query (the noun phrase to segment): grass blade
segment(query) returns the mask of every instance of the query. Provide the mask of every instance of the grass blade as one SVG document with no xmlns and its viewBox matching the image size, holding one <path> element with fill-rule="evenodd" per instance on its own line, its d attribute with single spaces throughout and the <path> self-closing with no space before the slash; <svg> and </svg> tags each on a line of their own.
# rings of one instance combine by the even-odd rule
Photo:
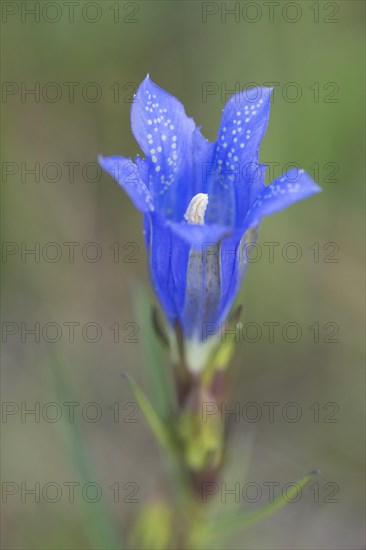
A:
<svg viewBox="0 0 366 550">
<path fill-rule="evenodd" d="M 102 500 L 92 503 L 85 503 L 83 510 L 86 525 L 85 530 L 90 542 L 90 548 L 96 549 L 115 550 L 123 550 L 125 546 L 120 534 L 117 531 L 109 515 L 108 510 Z M 70 454 L 70 457 L 75 469 L 78 473 L 81 481 L 84 485 L 89 482 L 97 479 L 87 455 L 82 433 L 77 424 L 63 421 L 62 425 L 64 429 L 64 438 Z M 76 402 L 64 375 L 62 367 L 57 357 L 53 356 L 50 361 L 47 373 L 52 379 L 56 400 L 61 403 L 68 402 Z"/>
<path fill-rule="evenodd" d="M 144 353 L 147 359 L 146 363 L 149 379 L 149 386 L 152 392 L 154 407 L 161 419 L 169 419 L 174 406 L 171 398 L 174 394 L 166 362 L 161 343 L 159 342 L 153 327 L 152 317 L 151 302 L 148 294 L 142 285 L 138 285 L 135 290 L 134 295 L 134 306 L 142 338 Z"/>
</svg>

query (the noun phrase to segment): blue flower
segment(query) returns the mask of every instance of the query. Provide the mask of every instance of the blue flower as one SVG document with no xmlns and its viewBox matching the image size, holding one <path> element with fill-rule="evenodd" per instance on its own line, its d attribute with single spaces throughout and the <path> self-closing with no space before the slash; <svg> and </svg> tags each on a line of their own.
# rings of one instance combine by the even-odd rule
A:
<svg viewBox="0 0 366 550">
<path fill-rule="evenodd" d="M 217 326 L 225 320 L 241 284 L 248 262 L 244 252 L 251 231 L 258 227 L 263 218 L 321 190 L 304 170 L 294 168 L 267 186 L 264 182 L 266 166 L 258 162 L 258 149 L 268 123 L 271 88 L 258 87 L 233 95 L 224 108 L 216 143 L 208 142 L 178 100 L 154 84 L 148 76 L 139 87 L 132 106 L 131 115 L 132 131 L 146 157 L 133 160 L 117 156 L 99 158 L 100 165 L 121 185 L 144 216 L 144 230 L 153 284 L 171 327 L 178 323 L 186 339 L 199 342 L 205 340 L 208 333 L 207 328 Z"/>
</svg>

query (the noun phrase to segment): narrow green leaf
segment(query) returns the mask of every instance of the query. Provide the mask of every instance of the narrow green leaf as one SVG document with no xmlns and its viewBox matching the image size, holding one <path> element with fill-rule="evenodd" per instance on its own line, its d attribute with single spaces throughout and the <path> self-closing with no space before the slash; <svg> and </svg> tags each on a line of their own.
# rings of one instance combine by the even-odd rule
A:
<svg viewBox="0 0 366 550">
<path fill-rule="evenodd" d="M 161 343 L 158 339 L 154 329 L 151 305 L 151 301 L 148 294 L 141 284 L 135 288 L 134 297 L 134 307 L 140 329 L 149 378 L 149 387 L 151 387 L 154 406 L 158 414 L 161 419 L 169 419 L 175 404 L 172 400 L 174 394 L 170 377 Z"/>
<path fill-rule="evenodd" d="M 167 461 L 175 488 L 175 498 L 177 505 L 183 514 L 186 509 L 186 503 L 191 498 L 190 494 L 191 488 L 191 481 L 188 476 L 178 448 L 169 430 L 169 425 L 165 426 L 143 392 L 129 375 L 124 374 L 130 385 L 136 399 L 153 433 L 160 444 L 163 450 L 167 451 L 166 456 Z"/>
<path fill-rule="evenodd" d="M 159 416 L 144 393 L 135 382 L 128 374 L 124 373 L 123 375 L 128 381 L 136 399 L 153 433 L 163 449 L 172 452 L 174 448 L 174 443 L 170 434 L 170 433 L 166 427 L 162 422 Z"/>
<path fill-rule="evenodd" d="M 206 526 L 207 532 L 207 539 L 225 534 L 230 534 L 238 530 L 243 530 L 268 517 L 284 507 L 289 502 L 297 496 L 299 491 L 311 480 L 313 476 L 319 473 L 316 469 L 299 480 L 287 490 L 285 497 L 282 494 L 272 502 L 251 512 L 243 512 L 219 519 Z"/>
</svg>

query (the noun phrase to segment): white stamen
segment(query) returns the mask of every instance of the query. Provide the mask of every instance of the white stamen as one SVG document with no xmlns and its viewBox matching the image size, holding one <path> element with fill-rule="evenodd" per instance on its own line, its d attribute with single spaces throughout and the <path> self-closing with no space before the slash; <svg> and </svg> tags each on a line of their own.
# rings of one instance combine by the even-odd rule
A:
<svg viewBox="0 0 366 550">
<path fill-rule="evenodd" d="M 199 193 L 193 197 L 189 204 L 184 217 L 188 223 L 193 224 L 199 224 L 204 225 L 204 220 L 205 214 L 208 203 L 208 195 L 203 193 Z"/>
</svg>

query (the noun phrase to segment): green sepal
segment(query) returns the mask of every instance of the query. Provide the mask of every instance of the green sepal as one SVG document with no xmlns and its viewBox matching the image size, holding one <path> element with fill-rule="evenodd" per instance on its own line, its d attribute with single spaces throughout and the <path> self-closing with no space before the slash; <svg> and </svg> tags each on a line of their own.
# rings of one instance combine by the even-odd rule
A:
<svg viewBox="0 0 366 550">
<path fill-rule="evenodd" d="M 168 550 L 172 548 L 174 543 L 174 512 L 171 503 L 162 499 L 158 499 L 143 506 L 138 513 L 137 519 L 133 527 L 131 535 L 131 542 L 134 548 L 138 548 L 142 550 Z"/>
<path fill-rule="evenodd" d="M 207 415 L 206 420 L 203 420 L 203 405 L 206 403 L 217 404 L 216 400 L 210 392 L 201 385 L 193 389 L 183 410 L 179 419 L 178 428 L 179 437 L 183 447 L 184 453 L 184 460 L 187 466 L 193 471 L 202 471 L 206 469 L 212 470 L 217 468 L 221 462 L 223 454 L 224 426 L 219 415 Z"/>
</svg>

